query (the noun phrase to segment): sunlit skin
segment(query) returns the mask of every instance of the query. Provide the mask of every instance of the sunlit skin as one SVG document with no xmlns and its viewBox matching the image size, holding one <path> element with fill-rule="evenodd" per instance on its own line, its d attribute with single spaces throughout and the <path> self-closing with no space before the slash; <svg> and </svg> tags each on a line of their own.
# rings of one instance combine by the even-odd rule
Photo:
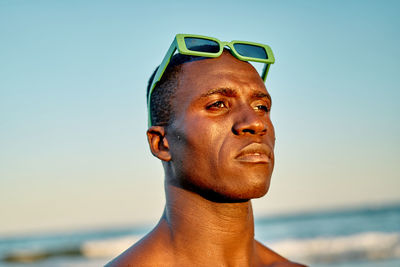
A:
<svg viewBox="0 0 400 267">
<path fill-rule="evenodd" d="M 266 247 L 254 239 L 254 223 L 251 199 L 261 197 L 268 192 L 274 164 L 274 154 L 275 132 L 270 118 L 271 98 L 259 74 L 250 64 L 236 59 L 229 52 L 225 52 L 218 58 L 184 63 L 180 76 L 176 96 L 173 100 L 174 114 L 172 121 L 168 126 L 152 126 L 147 130 L 148 141 L 153 155 L 162 160 L 165 173 L 166 206 L 158 225 L 145 237 L 107 265 L 109 266 L 304 266 L 289 261 Z"/>
</svg>

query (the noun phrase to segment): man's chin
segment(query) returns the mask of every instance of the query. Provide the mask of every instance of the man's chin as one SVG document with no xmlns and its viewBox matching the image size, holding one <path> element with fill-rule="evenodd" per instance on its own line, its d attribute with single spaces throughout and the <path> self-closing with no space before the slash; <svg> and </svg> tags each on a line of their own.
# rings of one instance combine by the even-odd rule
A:
<svg viewBox="0 0 400 267">
<path fill-rule="evenodd" d="M 253 175 L 249 175 L 243 179 L 243 176 L 228 176 L 231 177 L 223 182 L 221 181 L 216 183 L 204 184 L 191 183 L 190 180 L 183 180 L 174 185 L 197 194 L 210 201 L 223 203 L 244 202 L 257 198 L 263 197 L 268 192 L 270 184 L 270 175 L 266 175 L 265 173 L 258 173 Z"/>
<path fill-rule="evenodd" d="M 248 201 L 252 199 L 260 198 L 266 195 L 267 191 L 268 192 L 270 184 L 268 180 L 267 184 L 266 182 L 255 185 L 254 184 L 250 185 L 249 184 L 240 186 L 236 188 L 228 188 L 219 192 L 212 193 L 213 199 L 207 198 L 210 200 L 217 202 L 244 202 Z"/>
<path fill-rule="evenodd" d="M 250 175 L 251 173 L 244 179 L 238 179 L 240 182 L 234 186 L 237 188 L 232 192 L 236 192 L 236 196 L 241 199 L 248 199 L 259 198 L 265 196 L 269 190 L 272 173 L 261 172 L 257 172 Z"/>
<path fill-rule="evenodd" d="M 249 190 L 245 192 L 244 192 L 240 195 L 239 196 L 240 199 L 253 199 L 260 198 L 266 195 L 269 189 L 270 182 L 266 183 L 265 183 L 258 186 L 254 186 Z"/>
</svg>

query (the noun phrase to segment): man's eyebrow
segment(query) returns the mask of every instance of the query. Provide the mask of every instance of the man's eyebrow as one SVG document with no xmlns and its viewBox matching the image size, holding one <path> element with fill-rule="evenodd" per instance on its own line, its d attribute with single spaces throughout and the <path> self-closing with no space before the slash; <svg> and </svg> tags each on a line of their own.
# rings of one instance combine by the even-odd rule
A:
<svg viewBox="0 0 400 267">
<path fill-rule="evenodd" d="M 237 92 L 233 89 L 229 88 L 214 88 L 216 89 L 212 89 L 201 95 L 201 98 L 210 96 L 211 95 L 217 94 L 229 97 L 233 97 L 237 96 Z M 268 92 L 254 91 L 252 95 L 253 98 L 259 98 L 257 99 L 267 98 L 271 104 L 272 102 L 272 100 L 270 95 Z"/>
<path fill-rule="evenodd" d="M 202 99 L 203 97 L 207 97 L 211 95 L 218 94 L 229 97 L 233 97 L 237 96 L 237 92 L 234 90 L 230 88 L 215 88 L 217 89 L 212 89 L 201 95 Z"/>
<path fill-rule="evenodd" d="M 253 93 L 253 97 L 256 98 L 267 98 L 271 104 L 272 102 L 272 101 L 271 97 L 269 93 L 265 92 L 263 92 L 257 91 Z"/>
</svg>

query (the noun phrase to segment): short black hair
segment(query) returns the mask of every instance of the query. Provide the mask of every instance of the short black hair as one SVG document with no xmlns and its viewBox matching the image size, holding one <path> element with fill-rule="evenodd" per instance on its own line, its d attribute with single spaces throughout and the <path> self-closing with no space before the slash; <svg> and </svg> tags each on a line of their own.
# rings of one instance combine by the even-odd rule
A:
<svg viewBox="0 0 400 267">
<path fill-rule="evenodd" d="M 176 89 L 178 86 L 178 77 L 181 71 L 182 64 L 201 59 L 205 59 L 202 57 L 179 54 L 179 53 L 173 56 L 170 61 L 160 81 L 156 85 L 153 91 L 151 96 L 150 107 L 150 114 L 152 125 L 168 125 L 173 117 L 173 112 L 172 101 L 175 96 Z M 148 102 L 149 93 L 151 85 L 153 81 L 155 75 L 159 67 L 159 65 L 154 71 L 148 81 L 146 99 Z"/>
</svg>

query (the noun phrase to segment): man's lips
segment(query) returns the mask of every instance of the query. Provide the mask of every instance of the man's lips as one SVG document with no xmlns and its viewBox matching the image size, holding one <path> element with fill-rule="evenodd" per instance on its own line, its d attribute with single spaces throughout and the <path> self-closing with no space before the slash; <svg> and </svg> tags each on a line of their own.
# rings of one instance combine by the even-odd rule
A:
<svg viewBox="0 0 400 267">
<path fill-rule="evenodd" d="M 251 143 L 243 148 L 235 158 L 237 160 L 241 162 L 248 163 L 269 163 L 271 160 L 272 153 L 270 148 L 265 144 L 255 143 Z"/>
</svg>

